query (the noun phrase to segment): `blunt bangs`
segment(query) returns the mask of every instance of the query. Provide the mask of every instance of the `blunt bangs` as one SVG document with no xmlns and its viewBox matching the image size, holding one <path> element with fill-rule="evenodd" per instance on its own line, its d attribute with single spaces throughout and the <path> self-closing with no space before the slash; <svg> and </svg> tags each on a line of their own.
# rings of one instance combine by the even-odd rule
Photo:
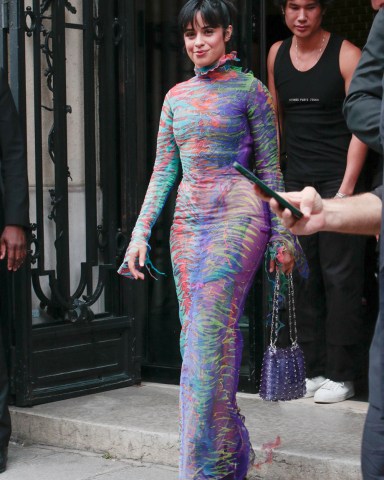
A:
<svg viewBox="0 0 384 480">
<path fill-rule="evenodd" d="M 179 27 L 182 32 L 185 32 L 189 24 L 194 25 L 196 15 L 199 11 L 205 24 L 214 28 L 221 27 L 226 28 L 233 23 L 233 19 L 235 15 L 236 11 L 231 2 L 222 0 L 188 0 L 181 10 L 178 19 Z"/>
</svg>

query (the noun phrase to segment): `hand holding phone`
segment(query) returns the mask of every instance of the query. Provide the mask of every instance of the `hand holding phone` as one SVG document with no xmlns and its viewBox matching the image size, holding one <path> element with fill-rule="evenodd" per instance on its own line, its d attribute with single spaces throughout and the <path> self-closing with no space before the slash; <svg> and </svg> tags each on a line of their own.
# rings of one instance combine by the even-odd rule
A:
<svg viewBox="0 0 384 480">
<path fill-rule="evenodd" d="M 235 161 L 233 164 L 234 168 L 237 170 L 248 179 L 255 184 L 269 197 L 276 199 L 276 200 L 282 208 L 286 208 L 290 210 L 295 217 L 299 219 L 303 217 L 303 213 L 298 209 L 265 184 L 265 183 L 250 171 L 242 165 Z"/>
</svg>

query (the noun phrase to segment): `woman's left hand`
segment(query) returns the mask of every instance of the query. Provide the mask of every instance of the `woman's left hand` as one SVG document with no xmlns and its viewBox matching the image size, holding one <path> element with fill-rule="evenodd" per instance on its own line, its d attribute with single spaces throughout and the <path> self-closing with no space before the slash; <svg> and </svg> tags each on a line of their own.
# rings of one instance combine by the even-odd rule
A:
<svg viewBox="0 0 384 480">
<path fill-rule="evenodd" d="M 270 259 L 270 272 L 273 272 L 278 269 L 282 271 L 284 274 L 288 274 L 292 273 L 294 266 L 295 262 L 294 257 L 284 246 L 278 247 L 278 252 L 275 259 Z"/>
</svg>

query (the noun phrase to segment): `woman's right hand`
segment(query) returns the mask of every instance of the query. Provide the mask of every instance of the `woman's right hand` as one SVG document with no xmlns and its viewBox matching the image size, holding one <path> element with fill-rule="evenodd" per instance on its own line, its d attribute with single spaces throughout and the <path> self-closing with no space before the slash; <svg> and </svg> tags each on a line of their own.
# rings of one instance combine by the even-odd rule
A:
<svg viewBox="0 0 384 480">
<path fill-rule="evenodd" d="M 127 254 L 127 262 L 129 270 L 135 280 L 139 279 L 144 280 L 145 276 L 138 268 L 143 268 L 145 264 L 146 257 L 147 251 L 147 246 L 144 244 L 140 245 L 133 245 L 128 247 Z"/>
</svg>

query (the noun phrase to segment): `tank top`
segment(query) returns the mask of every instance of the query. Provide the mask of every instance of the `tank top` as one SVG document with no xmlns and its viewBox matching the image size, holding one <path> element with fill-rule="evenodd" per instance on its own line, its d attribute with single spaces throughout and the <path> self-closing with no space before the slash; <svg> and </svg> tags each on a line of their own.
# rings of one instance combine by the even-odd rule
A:
<svg viewBox="0 0 384 480">
<path fill-rule="evenodd" d="M 345 83 L 340 71 L 339 60 L 340 51 L 343 38 L 335 34 L 331 34 L 329 41 L 322 55 L 316 65 L 309 70 L 304 72 L 298 71 L 292 63 L 289 52 L 292 42 L 292 38 L 285 40 L 278 50 L 274 67 L 275 84 L 283 114 L 284 135 L 283 142 L 287 156 L 287 160 L 285 176 L 286 180 L 300 180 L 308 182 L 329 180 L 344 176 L 348 149 L 351 137 L 342 113 L 342 107 L 345 97 Z"/>
</svg>

